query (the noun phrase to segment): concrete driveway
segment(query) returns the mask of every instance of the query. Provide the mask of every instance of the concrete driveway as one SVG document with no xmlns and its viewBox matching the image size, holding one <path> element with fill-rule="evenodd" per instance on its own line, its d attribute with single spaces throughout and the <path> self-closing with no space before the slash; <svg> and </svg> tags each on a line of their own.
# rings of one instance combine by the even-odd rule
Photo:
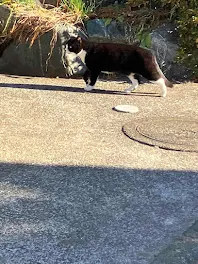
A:
<svg viewBox="0 0 198 264">
<path fill-rule="evenodd" d="M 198 246 L 195 238 L 197 230 L 193 231 L 194 240 L 187 239 L 181 244 L 182 250 L 170 245 L 182 240 L 184 233 L 198 218 L 198 153 L 166 150 L 141 144 L 126 137 L 122 131 L 122 127 L 126 122 L 140 118 L 167 117 L 184 117 L 189 119 L 198 117 L 198 85 L 192 83 L 176 85 L 173 89 L 169 89 L 166 99 L 157 96 L 160 90 L 157 86 L 144 84 L 134 93 L 127 95 L 121 93 L 129 84 L 116 81 L 98 81 L 95 92 L 87 93 L 83 91 L 84 84 L 81 79 L 49 79 L 0 75 L 0 82 L 0 224 L 1 228 L 0 245 L 0 259 L 2 264 L 39 264 L 79 263 L 86 264 L 122 264 L 181 263 L 195 263 L 198 258 Z M 139 107 L 139 112 L 134 114 L 116 112 L 111 109 L 118 104 L 131 104 Z"/>
</svg>

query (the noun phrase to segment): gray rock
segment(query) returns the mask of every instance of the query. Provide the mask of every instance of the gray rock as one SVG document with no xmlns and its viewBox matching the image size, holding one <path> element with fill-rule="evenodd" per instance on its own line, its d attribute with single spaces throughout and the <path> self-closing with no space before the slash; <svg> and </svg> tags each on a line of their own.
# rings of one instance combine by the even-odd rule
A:
<svg viewBox="0 0 198 264">
<path fill-rule="evenodd" d="M 66 52 L 66 43 L 69 38 L 71 34 L 78 34 L 77 30 L 69 27 L 64 26 L 57 29 L 57 41 L 53 49 L 50 45 L 53 36 L 53 32 L 51 31 L 42 35 L 39 39 L 38 38 L 30 49 L 29 43 L 18 44 L 14 43 L 7 47 L 0 59 L 0 72 L 5 73 L 19 75 L 39 76 L 54 77 L 65 77 L 73 74 L 80 71 L 83 68 L 80 62 L 75 56 L 71 57 Z"/>
<path fill-rule="evenodd" d="M 95 20 L 91 20 L 87 21 L 86 25 L 87 33 L 90 39 L 93 40 L 101 42 L 109 42 L 109 41 L 113 42 L 117 42 L 126 43 L 125 28 L 125 26 L 119 22 L 114 20 L 107 24 L 105 24 L 105 21 L 101 19 L 93 19 Z"/>
<path fill-rule="evenodd" d="M 126 42 L 123 40 L 125 40 L 125 36 L 124 25 L 121 25 L 121 23 L 114 21 L 112 21 L 107 27 L 107 31 L 109 36 L 112 41 Z"/>
<path fill-rule="evenodd" d="M 98 39 L 104 38 L 109 39 L 110 37 L 108 33 L 107 27 L 105 26 L 105 22 L 101 19 L 95 19 L 93 20 L 88 20 L 86 24 L 86 28 L 89 36 L 90 37 Z"/>
<path fill-rule="evenodd" d="M 183 81 L 189 79 L 190 75 L 190 70 L 185 67 L 184 65 L 180 65 L 177 61 L 177 53 L 179 48 L 178 41 L 178 31 L 177 27 L 173 24 L 169 23 L 165 23 L 151 32 L 151 48 L 154 52 L 157 58 L 157 60 L 161 68 L 168 78 L 179 81 Z"/>
<path fill-rule="evenodd" d="M 162 38 L 167 40 L 168 41 L 169 41 L 174 44 L 178 44 L 178 38 L 179 34 L 178 33 L 178 29 L 176 25 L 172 23 L 165 23 L 161 25 L 154 30 L 153 33 L 158 33 Z"/>
<path fill-rule="evenodd" d="M 19 75 L 39 76 L 54 77 L 65 77 L 80 72 L 83 68 L 81 61 L 75 56 L 68 55 L 66 52 L 66 43 L 71 35 L 75 35 L 80 34 L 79 30 L 74 27 L 63 25 L 56 26 L 57 40 L 53 48 L 52 41 L 54 36 L 53 31 L 44 34 L 39 38 L 38 38 L 30 49 L 29 43 L 23 43 L 19 44 L 15 42 L 11 43 L 4 51 L 4 46 L 1 53 L 0 60 L 0 73 L 5 73 Z M 15 19 L 13 16 L 10 16 L 10 10 L 4 6 L 0 6 L 0 33 L 2 33 L 6 27 L 8 33 L 11 28 Z M 9 23 L 7 23 L 8 17 L 9 19 Z"/>
</svg>

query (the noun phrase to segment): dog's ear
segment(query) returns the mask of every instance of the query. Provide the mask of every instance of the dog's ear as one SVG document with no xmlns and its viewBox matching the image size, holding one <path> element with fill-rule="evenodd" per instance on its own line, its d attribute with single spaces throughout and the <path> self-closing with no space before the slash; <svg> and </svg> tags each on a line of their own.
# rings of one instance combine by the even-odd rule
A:
<svg viewBox="0 0 198 264">
<path fill-rule="evenodd" d="M 77 38 L 77 42 L 78 40 L 81 44 L 82 42 L 82 40 L 80 36 L 78 36 Z"/>
</svg>

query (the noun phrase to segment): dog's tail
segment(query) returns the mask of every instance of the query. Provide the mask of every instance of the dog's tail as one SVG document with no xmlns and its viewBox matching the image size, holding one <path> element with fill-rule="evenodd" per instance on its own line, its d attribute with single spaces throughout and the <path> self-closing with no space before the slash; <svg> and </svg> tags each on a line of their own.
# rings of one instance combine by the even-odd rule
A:
<svg viewBox="0 0 198 264">
<path fill-rule="evenodd" d="M 172 88 L 173 87 L 173 83 L 171 82 L 163 75 L 163 80 L 164 78 L 165 84 L 166 86 Z"/>
<path fill-rule="evenodd" d="M 160 68 L 155 56 L 154 55 L 154 59 L 157 70 L 161 77 L 162 78 L 164 79 L 165 83 L 166 86 L 172 88 L 173 87 L 173 83 L 167 79 Z"/>
</svg>

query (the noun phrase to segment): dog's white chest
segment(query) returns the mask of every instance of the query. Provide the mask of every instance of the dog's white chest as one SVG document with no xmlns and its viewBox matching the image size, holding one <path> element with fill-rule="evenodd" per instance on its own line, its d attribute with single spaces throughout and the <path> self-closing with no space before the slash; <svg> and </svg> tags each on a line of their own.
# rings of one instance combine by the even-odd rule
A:
<svg viewBox="0 0 198 264">
<path fill-rule="evenodd" d="M 87 52 L 86 51 L 82 49 L 77 55 L 82 61 L 85 65 L 85 59 Z"/>
</svg>

